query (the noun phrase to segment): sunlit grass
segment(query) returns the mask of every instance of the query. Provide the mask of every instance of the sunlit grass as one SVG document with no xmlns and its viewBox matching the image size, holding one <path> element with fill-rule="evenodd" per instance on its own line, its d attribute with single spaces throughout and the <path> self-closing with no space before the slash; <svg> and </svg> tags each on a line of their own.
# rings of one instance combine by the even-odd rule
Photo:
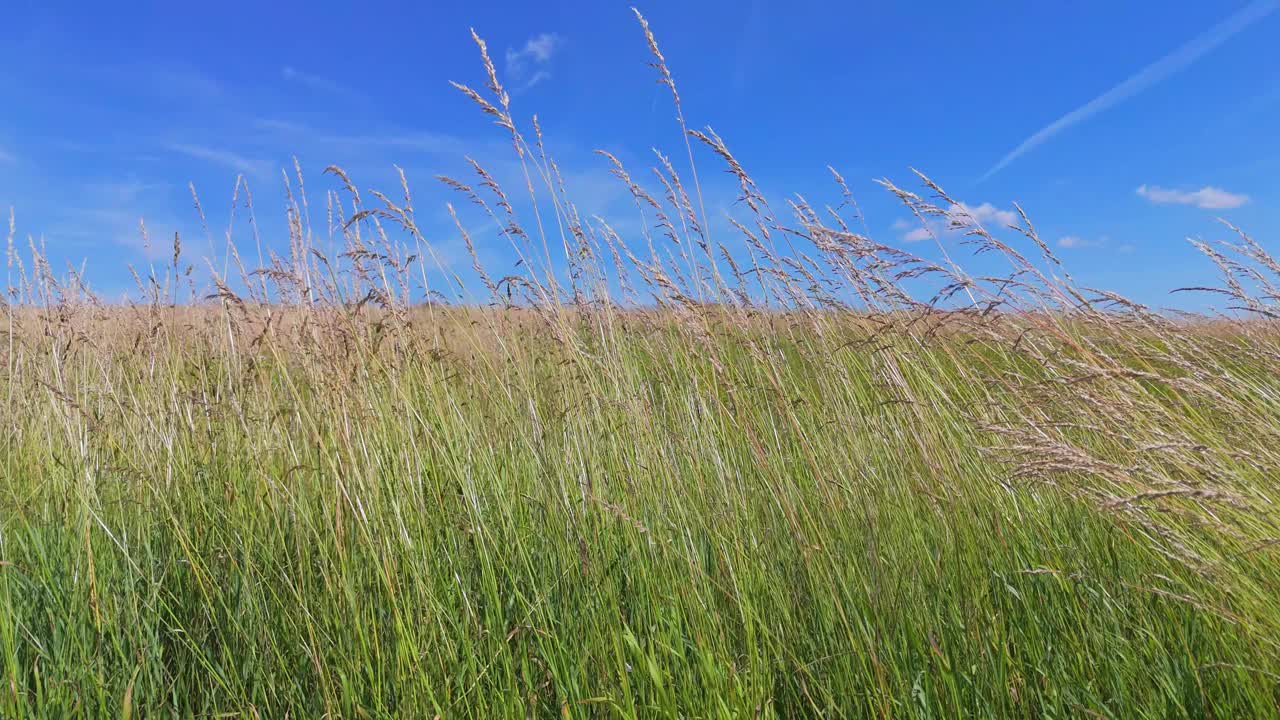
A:
<svg viewBox="0 0 1280 720">
<path fill-rule="evenodd" d="M 972 277 L 949 259 L 934 263 L 851 231 L 853 199 L 837 174 L 842 205 L 819 213 L 797 198 L 782 220 L 714 132 L 687 134 L 712 150 L 742 185 L 737 253 L 710 239 L 699 192 L 687 193 L 669 164 L 660 169 L 666 192 L 652 196 L 616 164 L 641 213 L 641 237 L 623 238 L 601 220 L 579 218 L 541 144 L 524 141 L 486 56 L 490 94 L 465 90 L 520 148 L 539 222 L 526 226 L 499 184 L 478 164 L 473 185 L 445 178 L 446 188 L 480 204 L 521 257 L 520 275 L 501 277 L 475 263 L 474 303 L 426 303 L 428 248 L 409 201 L 360 191 L 340 168 L 326 207 L 341 256 L 320 252 L 300 201 L 290 200 L 289 249 L 250 272 L 234 249 L 197 282 L 175 241 L 172 265 L 139 277 L 139 304 L 104 308 L 74 274 L 58 279 L 39 251 L 10 252 L 0 425 L 0 717 L 1150 717 L 1274 717 L 1280 698 L 1280 523 L 1272 496 L 1280 467 L 1280 337 L 1274 332 L 1277 262 L 1250 239 L 1205 252 L 1228 275 L 1223 292 L 1246 316 L 1173 320 L 1111 294 L 1077 288 L 1030 225 L 992 232 L 952 213 L 960 238 L 1011 267 L 1002 277 Z M 931 200 L 885 183 L 920 218 L 944 217 L 955 201 L 921 175 Z M 673 83 L 652 36 L 646 36 L 664 82 Z"/>
</svg>

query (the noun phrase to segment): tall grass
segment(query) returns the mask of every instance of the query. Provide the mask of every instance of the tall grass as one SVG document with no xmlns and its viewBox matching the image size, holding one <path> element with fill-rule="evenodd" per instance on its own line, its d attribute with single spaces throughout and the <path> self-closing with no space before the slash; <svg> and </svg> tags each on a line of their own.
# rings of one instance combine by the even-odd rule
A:
<svg viewBox="0 0 1280 720">
<path fill-rule="evenodd" d="M 459 88 L 510 137 L 526 183 L 517 200 L 477 163 L 473 179 L 442 178 L 442 189 L 480 207 L 521 260 L 519 274 L 496 278 L 476 259 L 476 303 L 423 302 L 433 250 L 419 229 L 407 183 L 393 195 L 361 190 L 340 168 L 326 200 L 328 226 L 345 248 L 329 257 L 315 243 L 299 168 L 291 197 L 289 247 L 250 270 L 229 240 L 226 258 L 191 269 L 176 238 L 171 265 L 136 275 L 144 303 L 103 306 L 74 273 L 58 278 L 36 245 L 20 253 L 10 230 L 0 490 L 0 717 L 1249 717 L 1276 716 L 1280 693 L 1280 519 L 1272 497 L 1280 461 L 1280 342 L 1275 331 L 1280 265 L 1253 240 L 1200 248 L 1221 268 L 1233 314 L 1214 318 L 1160 315 L 1110 292 L 1078 288 L 1025 216 L 1018 227 L 988 231 L 927 177 L 920 194 L 884 183 L 921 220 L 955 226 L 968 249 L 1006 262 L 1005 274 L 970 276 L 944 244 L 943 262 L 928 261 L 859 233 L 854 198 L 833 170 L 841 205 L 816 209 L 797 197 L 779 215 L 717 134 L 679 128 L 738 180 L 745 215 L 731 219 L 740 238 L 712 238 L 693 168 L 687 190 L 673 162 L 659 160 L 659 192 L 646 190 L 614 156 L 604 157 L 635 199 L 641 229 L 626 238 L 603 219 L 579 216 L 537 131 L 526 137 L 480 40 L 486 89 Z M 643 36 L 679 108 L 675 81 L 647 24 Z"/>
</svg>

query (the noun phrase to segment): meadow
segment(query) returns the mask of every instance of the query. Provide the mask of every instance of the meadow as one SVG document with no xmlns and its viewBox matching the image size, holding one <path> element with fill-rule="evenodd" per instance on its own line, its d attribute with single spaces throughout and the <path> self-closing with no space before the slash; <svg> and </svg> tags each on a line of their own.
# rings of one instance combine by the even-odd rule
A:
<svg viewBox="0 0 1280 720">
<path fill-rule="evenodd" d="M 0 490 L 0 717 L 585 717 L 780 718 L 803 717 L 1272 717 L 1280 715 L 1280 519 L 1273 496 L 1280 467 L 1280 262 L 1246 234 L 1199 249 L 1221 270 L 1221 286 L 1197 289 L 1231 310 L 1211 317 L 1156 312 L 1109 291 L 1079 287 L 1026 216 L 1013 228 L 986 228 L 923 174 L 920 193 L 884 183 L 915 218 L 949 227 L 938 261 L 869 238 L 843 180 L 832 170 L 837 205 L 773 204 L 718 135 L 686 127 L 674 79 L 642 19 L 657 78 L 671 90 L 689 169 L 662 160 L 653 192 L 615 158 L 602 156 L 634 198 L 641 232 L 625 237 L 602 218 L 580 217 L 536 131 L 519 124 L 480 39 L 486 86 L 458 88 L 510 140 L 527 185 L 504 188 L 478 163 L 473 178 L 447 178 L 424 193 L 364 191 L 338 167 L 325 172 L 325 201 L 308 203 L 297 168 L 285 242 L 253 264 L 228 240 L 226 258 L 190 260 L 176 237 L 171 260 L 137 271 L 137 303 L 102 303 L 75 271 L 60 273 L 10 230 L 3 336 Z M 517 274 L 497 277 L 475 259 L 467 303 L 428 293 L 431 250 L 413 209 L 442 197 L 481 211 L 521 261 Z M 729 171 L 740 187 L 734 252 L 709 232 L 696 172 Z M 1003 272 L 967 273 L 961 253 Z M 330 255 L 317 238 L 338 238 L 342 252 Z"/>
</svg>

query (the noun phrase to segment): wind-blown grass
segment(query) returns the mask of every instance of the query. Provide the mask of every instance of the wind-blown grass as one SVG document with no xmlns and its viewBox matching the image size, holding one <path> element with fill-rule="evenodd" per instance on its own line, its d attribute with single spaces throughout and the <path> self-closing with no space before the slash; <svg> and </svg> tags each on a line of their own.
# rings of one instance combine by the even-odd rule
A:
<svg viewBox="0 0 1280 720">
<path fill-rule="evenodd" d="M 99 305 L 75 275 L 58 280 L 38 252 L 10 256 L 0 501 L 0 716 L 499 717 L 1258 717 L 1275 715 L 1280 696 L 1280 529 L 1272 495 L 1280 462 L 1280 345 L 1275 330 L 1277 263 L 1252 239 L 1205 251 L 1223 270 L 1235 317 L 1168 318 L 1109 293 L 1076 288 L 1024 217 L 1020 234 L 1036 261 L 976 223 L 927 178 L 931 199 L 888 185 L 919 216 L 955 222 L 973 249 L 1009 260 L 1003 277 L 969 277 L 956 262 L 930 263 L 851 230 L 852 196 L 828 214 L 797 200 L 783 221 L 715 133 L 692 131 L 741 182 L 748 265 L 708 237 L 706 217 L 667 163 L 659 200 L 614 164 L 645 216 L 641 238 L 621 238 L 603 220 L 578 217 L 539 141 L 526 144 L 487 56 L 490 95 L 464 90 L 510 135 L 526 166 L 540 230 L 523 226 L 513 202 L 479 164 L 474 184 L 446 178 L 447 186 L 484 206 L 526 262 L 520 275 L 496 279 L 476 262 L 489 307 L 419 303 L 428 253 L 408 195 L 367 205 L 343 171 L 328 206 L 345 253 L 329 258 L 315 248 L 300 200 L 290 213 L 290 250 L 259 269 L 227 279 L 212 266 L 203 302 L 175 304 L 196 283 L 176 242 L 171 269 L 138 281 L 150 302 L 122 308 Z M 646 25 L 663 83 L 675 84 Z M 917 301 L 906 288 L 923 279 L 934 297 Z"/>
</svg>

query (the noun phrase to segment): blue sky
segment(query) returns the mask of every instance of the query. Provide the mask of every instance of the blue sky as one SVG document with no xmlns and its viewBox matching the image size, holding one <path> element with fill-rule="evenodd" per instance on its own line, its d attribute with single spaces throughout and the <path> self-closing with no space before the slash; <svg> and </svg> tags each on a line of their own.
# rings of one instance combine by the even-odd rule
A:
<svg viewBox="0 0 1280 720">
<path fill-rule="evenodd" d="M 1184 240 L 1226 238 L 1215 217 L 1224 216 L 1273 248 L 1280 226 L 1273 209 L 1280 200 L 1280 0 L 1204 3 L 823 3 L 748 0 L 731 2 L 641 4 L 677 78 L 690 126 L 712 125 L 780 207 L 787 192 L 835 202 L 825 169 L 830 163 L 850 181 L 876 238 L 929 255 L 918 228 L 873 179 L 884 177 L 916 190 L 909 167 L 921 168 L 990 224 L 999 224 L 1017 200 L 1083 283 L 1110 287 L 1155 305 L 1198 306 L 1210 299 L 1167 295 L 1173 287 L 1210 282 L 1213 270 Z M 652 162 L 651 147 L 684 156 L 669 98 L 655 82 L 642 36 L 626 3 L 145 3 L 95 4 L 10 0 L 0 54 L 0 207 L 15 209 L 19 236 L 42 237 L 56 268 L 84 265 L 94 285 L 112 298 L 131 287 L 125 263 L 150 263 L 137 230 L 142 216 L 159 247 L 177 230 L 197 253 L 210 245 L 193 209 L 187 183 L 195 184 L 210 220 L 215 254 L 225 229 L 237 173 L 250 181 L 264 242 L 280 248 L 286 234 L 279 169 L 299 157 L 315 204 L 334 183 L 319 172 L 329 163 L 344 166 L 362 187 L 396 188 L 393 162 L 405 168 L 424 224 L 446 262 L 457 261 L 461 246 L 443 208 L 454 196 L 432 178 L 439 173 L 463 175 L 467 153 L 501 172 L 512 161 L 501 133 L 447 82 L 484 83 L 469 27 L 486 38 L 521 119 L 535 113 L 583 211 L 630 219 L 630 200 L 592 149 L 608 148 L 638 172 Z M 711 215 L 731 204 L 734 190 L 709 153 L 698 153 Z M 504 240 L 477 234 L 482 258 L 500 274 L 514 262 Z M 240 224 L 234 239 L 244 248 L 252 243 Z"/>
</svg>

